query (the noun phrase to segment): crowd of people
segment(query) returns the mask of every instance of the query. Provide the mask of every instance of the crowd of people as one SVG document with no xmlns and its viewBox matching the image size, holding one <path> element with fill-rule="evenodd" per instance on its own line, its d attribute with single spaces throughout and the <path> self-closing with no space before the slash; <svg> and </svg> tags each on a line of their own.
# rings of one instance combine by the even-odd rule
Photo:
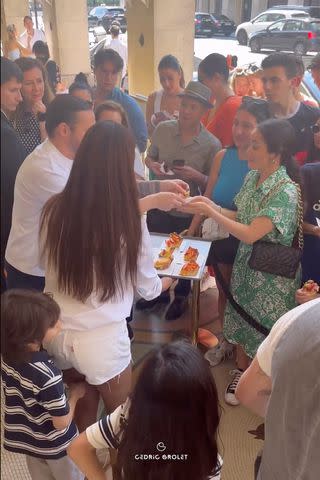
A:
<svg viewBox="0 0 320 480">
<path fill-rule="evenodd" d="M 1 215 L 2 377 L 6 403 L 4 445 L 10 451 L 25 454 L 32 479 L 112 479 L 96 450 L 118 450 L 112 478 L 200 479 L 219 479 L 223 462 L 217 444 L 220 410 L 216 386 L 209 365 L 215 366 L 235 351 L 236 368 L 224 394 L 229 405 L 243 404 L 265 418 L 266 434 L 263 455 L 256 460 L 257 478 L 314 478 L 319 470 L 316 449 L 320 441 L 318 371 L 320 348 L 319 326 L 320 242 L 320 109 L 297 93 L 304 71 L 297 56 L 277 52 L 266 57 L 260 65 L 231 70 L 227 57 L 212 52 L 199 65 L 198 80 L 186 83 L 180 61 L 170 54 L 162 58 L 158 68 L 161 90 L 149 94 L 145 116 L 136 101 L 117 86 L 124 73 L 124 60 L 112 46 L 99 50 L 94 57 L 95 87 L 90 86 L 84 73 L 77 75 L 66 94 L 56 94 L 61 75 L 46 46 L 25 18 L 27 46 L 12 35 L 8 58 L 1 57 Z M 131 345 L 133 308 L 147 310 L 159 303 L 170 303 L 169 289 L 173 287 L 173 299 L 163 320 L 174 321 L 187 310 L 190 281 L 159 277 L 154 267 L 149 231 L 163 233 L 187 231 L 190 236 L 200 235 L 210 225 L 207 237 L 212 243 L 207 263 L 214 271 L 219 294 L 219 345 L 203 355 L 185 340 L 161 347 L 149 356 L 133 389 L 131 378 Z M 315 82 L 320 88 L 320 54 L 316 55 L 310 67 Z M 179 455 L 178 461 L 160 458 L 156 445 L 162 441 L 167 453 Z M 105 415 L 96 423 L 99 398 L 104 402 Z M 17 59 L 14 50 L 24 53 Z"/>
</svg>

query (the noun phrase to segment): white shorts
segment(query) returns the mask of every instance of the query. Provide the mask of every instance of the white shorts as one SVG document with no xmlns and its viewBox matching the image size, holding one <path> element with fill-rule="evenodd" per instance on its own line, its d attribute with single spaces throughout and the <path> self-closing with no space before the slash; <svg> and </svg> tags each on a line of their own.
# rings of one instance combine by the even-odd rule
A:
<svg viewBox="0 0 320 480">
<path fill-rule="evenodd" d="M 48 344 L 45 347 L 54 360 L 57 365 L 62 371 L 73 367 L 80 373 L 84 375 L 88 383 L 94 385 L 100 385 L 112 379 L 124 371 L 129 365 L 131 361 L 131 352 L 130 341 L 128 335 L 126 321 L 116 323 L 98 329 L 81 331 L 71 330 L 64 330 Z"/>
</svg>

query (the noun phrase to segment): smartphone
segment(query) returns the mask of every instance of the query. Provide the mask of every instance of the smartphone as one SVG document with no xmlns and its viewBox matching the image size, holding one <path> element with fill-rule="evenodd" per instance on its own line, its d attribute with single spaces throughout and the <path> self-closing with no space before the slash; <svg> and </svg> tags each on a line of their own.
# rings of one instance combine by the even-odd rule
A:
<svg viewBox="0 0 320 480">
<path fill-rule="evenodd" d="M 181 167 L 185 166 L 185 160 L 181 159 L 176 159 L 178 160 L 173 160 L 172 164 L 174 168 L 175 167 Z"/>
</svg>

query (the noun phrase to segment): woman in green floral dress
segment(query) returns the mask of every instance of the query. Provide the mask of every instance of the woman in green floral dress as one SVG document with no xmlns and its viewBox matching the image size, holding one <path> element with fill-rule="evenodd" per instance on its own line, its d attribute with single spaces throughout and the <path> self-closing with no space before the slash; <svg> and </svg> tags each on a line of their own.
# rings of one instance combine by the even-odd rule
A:
<svg viewBox="0 0 320 480">
<path fill-rule="evenodd" d="M 211 217 L 241 241 L 240 242 L 232 273 L 231 286 L 231 293 L 238 304 L 261 325 L 269 330 L 280 317 L 295 306 L 295 292 L 300 284 L 300 267 L 296 273 L 296 277 L 292 279 L 251 269 L 248 262 L 252 252 L 252 244 L 261 239 L 290 247 L 298 227 L 298 192 L 299 188 L 295 182 L 299 182 L 298 169 L 292 156 L 295 140 L 293 128 L 286 120 L 268 120 L 258 125 L 252 136 L 252 142 L 247 153 L 248 163 L 251 169 L 235 201 L 238 211 L 232 212 L 220 207 L 204 197 L 194 197 L 185 208 L 190 212 L 201 214 Z M 228 403 L 235 405 L 239 403 L 234 394 L 236 386 L 242 373 L 247 367 L 264 339 L 264 335 L 248 324 L 235 310 L 229 302 L 226 308 L 224 322 L 224 335 L 229 342 L 237 345 L 237 363 L 238 369 L 232 372 L 236 376 L 227 388 L 225 398 Z"/>
</svg>

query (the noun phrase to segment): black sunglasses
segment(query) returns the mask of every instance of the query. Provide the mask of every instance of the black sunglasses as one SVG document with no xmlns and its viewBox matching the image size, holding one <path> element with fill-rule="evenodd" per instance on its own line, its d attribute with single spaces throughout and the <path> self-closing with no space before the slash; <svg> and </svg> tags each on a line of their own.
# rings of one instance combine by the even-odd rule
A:
<svg viewBox="0 0 320 480">
<path fill-rule="evenodd" d="M 246 105 L 250 104 L 261 105 L 267 105 L 267 101 L 266 100 L 253 97 L 249 96 L 243 96 L 242 100 L 242 104 Z"/>
<path fill-rule="evenodd" d="M 320 132 L 320 126 L 316 124 L 312 126 L 311 129 L 313 134 L 316 134 Z"/>
</svg>

